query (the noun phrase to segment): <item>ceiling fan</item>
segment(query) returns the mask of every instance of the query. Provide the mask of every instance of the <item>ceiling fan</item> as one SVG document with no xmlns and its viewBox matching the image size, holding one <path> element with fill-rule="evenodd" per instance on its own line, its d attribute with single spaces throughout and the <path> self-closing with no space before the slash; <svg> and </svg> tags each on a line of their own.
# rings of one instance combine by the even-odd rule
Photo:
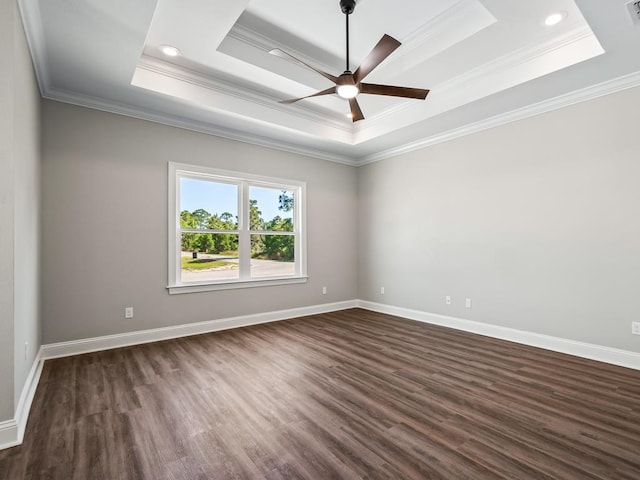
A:
<svg viewBox="0 0 640 480">
<path fill-rule="evenodd" d="M 364 83 L 362 81 L 369 74 L 393 52 L 402 44 L 386 33 L 380 40 L 354 73 L 350 72 L 349 51 L 349 15 L 353 13 L 357 0 L 340 0 L 340 7 L 346 18 L 346 69 L 339 77 L 335 76 L 311 66 L 291 55 L 279 49 L 274 49 L 269 52 L 274 55 L 292 60 L 318 73 L 333 82 L 335 86 L 308 96 L 281 101 L 278 103 L 291 104 L 303 99 L 326 95 L 335 94 L 349 101 L 352 121 L 356 122 L 365 118 L 355 97 L 360 93 L 367 94 L 382 95 L 418 99 L 424 100 L 429 92 L 429 89 L 423 89 Z"/>
</svg>

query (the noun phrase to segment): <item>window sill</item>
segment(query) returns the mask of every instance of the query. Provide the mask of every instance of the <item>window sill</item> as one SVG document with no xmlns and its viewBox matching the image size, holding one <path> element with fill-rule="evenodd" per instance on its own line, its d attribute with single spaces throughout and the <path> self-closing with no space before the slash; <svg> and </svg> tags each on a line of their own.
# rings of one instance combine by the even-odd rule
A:
<svg viewBox="0 0 640 480">
<path fill-rule="evenodd" d="M 210 291 L 215 291 L 237 289 L 261 287 L 282 285 L 306 283 L 308 278 L 307 276 L 300 276 L 298 277 L 291 277 L 277 278 L 237 281 L 221 283 L 184 284 L 182 285 L 170 285 L 167 288 L 170 295 L 179 294 L 194 293 Z"/>
</svg>

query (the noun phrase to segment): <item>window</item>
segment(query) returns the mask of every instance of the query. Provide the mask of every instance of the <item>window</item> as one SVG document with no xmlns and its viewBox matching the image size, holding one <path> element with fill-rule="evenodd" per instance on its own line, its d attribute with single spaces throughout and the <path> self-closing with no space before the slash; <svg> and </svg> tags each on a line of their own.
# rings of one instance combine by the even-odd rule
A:
<svg viewBox="0 0 640 480">
<path fill-rule="evenodd" d="M 171 294 L 302 282 L 306 282 L 305 239 L 305 183 L 264 177 L 189 165 L 169 163 L 169 290 Z"/>
</svg>

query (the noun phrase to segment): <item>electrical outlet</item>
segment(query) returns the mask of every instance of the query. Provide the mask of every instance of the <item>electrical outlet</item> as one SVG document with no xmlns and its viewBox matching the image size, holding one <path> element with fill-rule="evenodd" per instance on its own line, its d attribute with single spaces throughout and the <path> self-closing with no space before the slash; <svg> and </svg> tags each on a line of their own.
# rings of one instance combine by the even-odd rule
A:
<svg viewBox="0 0 640 480">
<path fill-rule="evenodd" d="M 467 309 L 471 309 L 472 307 L 472 300 L 469 298 L 467 298 L 465 302 L 465 305 Z"/>
<path fill-rule="evenodd" d="M 322 288 L 322 294 L 325 295 L 327 294 L 327 288 L 328 287 L 324 286 Z"/>
<path fill-rule="evenodd" d="M 451 296 L 446 296 L 445 299 L 445 304 L 450 305 L 451 305 Z"/>
<path fill-rule="evenodd" d="M 380 288 L 380 294 L 383 295 L 385 294 L 385 287 L 383 286 L 381 287 Z"/>
<path fill-rule="evenodd" d="M 125 310 L 125 317 L 126 319 L 130 319 L 134 317 L 134 311 L 133 307 L 126 307 Z"/>
<path fill-rule="evenodd" d="M 632 334 L 636 335 L 640 335 L 640 322 L 632 322 Z"/>
</svg>

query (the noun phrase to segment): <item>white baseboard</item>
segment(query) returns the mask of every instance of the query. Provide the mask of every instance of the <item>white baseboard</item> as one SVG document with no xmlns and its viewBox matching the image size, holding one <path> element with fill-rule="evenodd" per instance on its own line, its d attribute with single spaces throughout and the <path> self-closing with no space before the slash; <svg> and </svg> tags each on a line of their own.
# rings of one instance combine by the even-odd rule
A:
<svg viewBox="0 0 640 480">
<path fill-rule="evenodd" d="M 356 307 L 356 300 L 347 301 L 290 309 L 188 324 L 85 339 L 74 341 L 43 345 L 37 355 L 26 381 L 17 406 L 14 418 L 0 423 L 0 450 L 16 446 L 22 443 L 30 409 L 42 371 L 45 360 L 91 352 L 182 337 L 283 320 L 305 316 L 342 310 Z"/>
<path fill-rule="evenodd" d="M 11 419 L 11 420 L 0 422 L 0 450 L 12 447 L 21 444 L 18 441 L 18 427 L 17 423 L 15 419 Z"/>
<path fill-rule="evenodd" d="M 0 450 L 22 444 L 28 416 L 45 360 L 91 352 L 200 334 L 318 314 L 332 312 L 356 307 L 465 331 L 598 361 L 640 370 L 640 353 L 616 349 L 489 324 L 362 300 L 346 301 L 222 319 L 85 339 L 74 341 L 43 345 L 35 360 L 23 389 L 14 418 L 0 423 Z"/>
<path fill-rule="evenodd" d="M 34 361 L 22 390 L 13 419 L 6 421 L 0 423 L 0 450 L 19 445 L 23 442 L 24 434 L 28 419 L 29 412 L 34 398 L 44 363 L 41 348 Z"/>
<path fill-rule="evenodd" d="M 43 359 L 50 359 L 128 346 L 224 330 L 289 319 L 299 317 L 348 309 L 356 307 L 356 300 L 346 301 L 263 313 L 195 323 L 125 333 L 58 343 L 43 345 L 42 350 Z"/>
<path fill-rule="evenodd" d="M 332 312 L 356 307 L 465 331 L 594 360 L 640 370 L 640 353 L 592 344 L 495 325 L 421 311 L 361 300 L 346 301 L 256 314 L 154 329 L 138 331 L 52 344 L 43 345 L 39 354 L 40 370 L 44 360 L 176 338 L 283 320 L 310 315 Z M 34 393 L 40 373 L 29 377 L 31 382 L 35 380 L 35 385 L 31 386 Z M 10 422 L 2 422 L 0 426 L 0 441 L 2 429 L 11 429 Z"/>
<path fill-rule="evenodd" d="M 640 370 L 640 354 L 635 352 L 607 347 L 520 330 L 453 317 L 361 300 L 356 300 L 356 305 L 361 308 L 377 312 L 384 313 L 431 324 L 442 326 L 531 346 L 629 368 Z"/>
</svg>

